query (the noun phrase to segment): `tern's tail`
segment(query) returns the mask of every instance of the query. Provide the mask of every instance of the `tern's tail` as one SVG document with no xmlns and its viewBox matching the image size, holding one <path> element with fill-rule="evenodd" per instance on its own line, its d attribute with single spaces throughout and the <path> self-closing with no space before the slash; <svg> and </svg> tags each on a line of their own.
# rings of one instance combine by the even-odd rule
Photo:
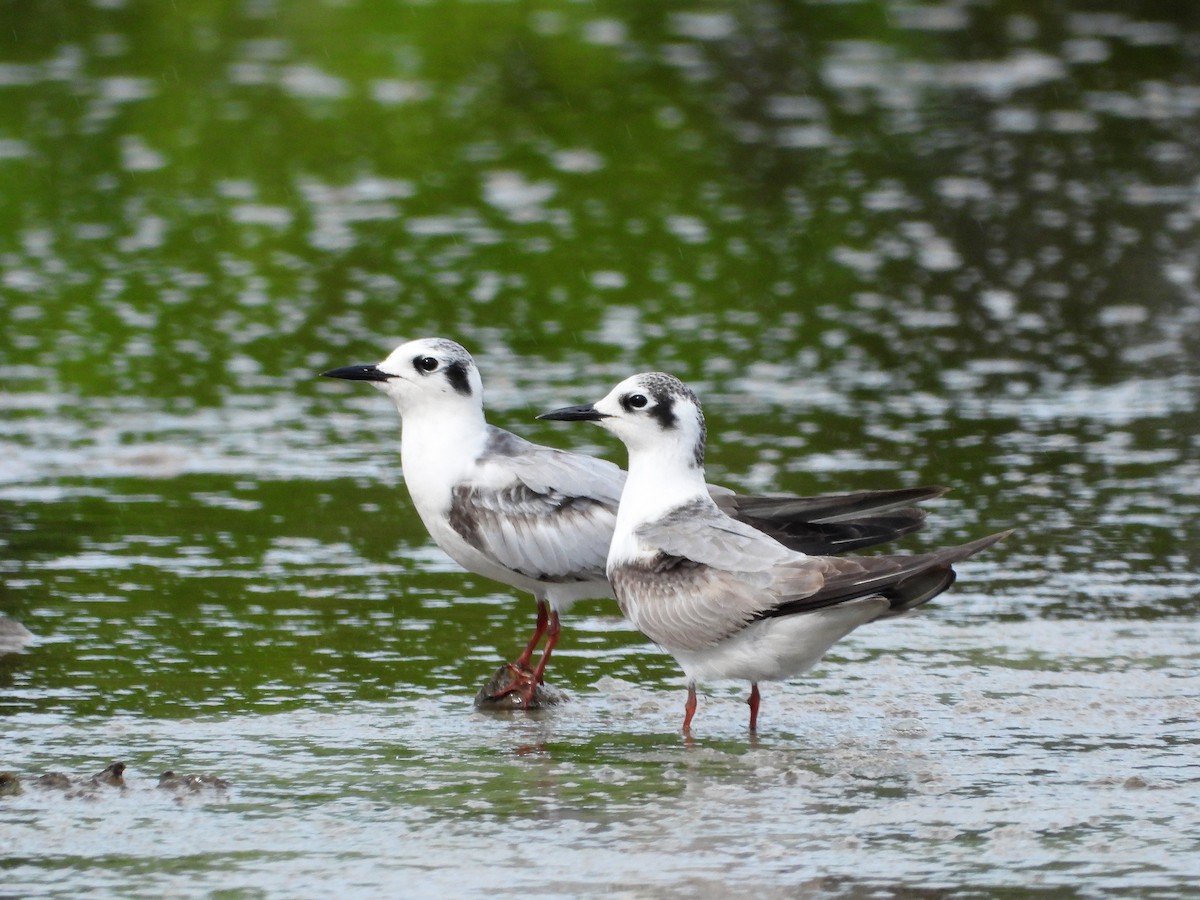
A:
<svg viewBox="0 0 1200 900">
<path fill-rule="evenodd" d="M 954 583 L 956 575 L 952 565 L 991 546 L 1011 534 L 1009 530 L 961 545 L 921 554 L 868 557 L 826 557 L 822 562 L 825 568 L 824 584 L 816 592 L 784 601 L 780 605 L 760 614 L 760 618 L 791 615 L 828 607 L 869 596 L 881 596 L 889 601 L 889 608 L 883 615 L 895 615 L 919 606 L 946 590 Z"/>
<path fill-rule="evenodd" d="M 996 544 L 1013 533 L 1011 529 L 964 544 L 918 556 L 925 561 L 925 566 L 912 575 L 897 582 L 890 590 L 882 592 L 891 603 L 888 615 L 895 615 L 917 607 L 943 592 L 955 582 L 956 574 L 952 565 Z"/>
</svg>

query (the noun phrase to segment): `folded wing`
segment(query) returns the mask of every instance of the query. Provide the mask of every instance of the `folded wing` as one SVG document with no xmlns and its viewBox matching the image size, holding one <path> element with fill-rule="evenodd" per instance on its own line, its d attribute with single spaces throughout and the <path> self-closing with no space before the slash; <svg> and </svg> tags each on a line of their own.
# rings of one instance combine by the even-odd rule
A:
<svg viewBox="0 0 1200 900">
<path fill-rule="evenodd" d="M 527 577 L 546 582 L 573 582 L 602 581 L 605 576 L 605 563 L 625 474 L 620 468 L 606 461 L 538 446 L 494 427 L 479 471 L 470 483 L 461 484 L 453 490 L 451 525 L 472 546 L 498 564 Z"/>
<path fill-rule="evenodd" d="M 994 544 L 1009 533 L 1003 532 L 968 544 L 924 554 L 871 557 L 821 557 L 796 554 L 771 539 L 701 503 L 681 507 L 668 516 L 638 528 L 637 539 L 653 556 L 611 567 L 608 574 L 624 611 L 646 636 L 669 649 L 698 650 L 725 639 L 755 620 L 810 612 L 866 596 L 879 595 L 889 600 L 891 614 L 922 604 L 950 586 L 955 578 L 952 564 Z"/>
</svg>

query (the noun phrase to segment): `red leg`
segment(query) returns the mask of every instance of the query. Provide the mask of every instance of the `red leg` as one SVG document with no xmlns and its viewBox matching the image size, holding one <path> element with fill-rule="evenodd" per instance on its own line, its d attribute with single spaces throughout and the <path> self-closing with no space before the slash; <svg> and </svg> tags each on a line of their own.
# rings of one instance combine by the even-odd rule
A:
<svg viewBox="0 0 1200 900">
<path fill-rule="evenodd" d="M 559 638 L 561 629 L 559 614 L 551 609 L 549 613 L 549 621 L 546 630 L 546 641 L 542 656 L 533 673 L 535 683 L 539 684 L 544 683 L 543 673 Z"/>
<path fill-rule="evenodd" d="M 513 664 L 518 670 L 528 671 L 532 655 L 546 630 L 550 612 L 549 605 L 544 599 L 537 599 L 537 618 L 534 632 L 525 649 Z"/>
<path fill-rule="evenodd" d="M 550 609 L 548 626 L 546 630 L 546 641 L 542 656 L 532 673 L 525 694 L 525 704 L 527 708 L 531 701 L 538 685 L 544 683 L 544 671 L 559 638 L 560 632 L 560 620 L 557 611 Z"/>
<path fill-rule="evenodd" d="M 757 719 L 760 701 L 760 695 L 757 682 L 752 682 L 752 689 L 747 702 L 750 708 L 750 716 L 749 729 L 752 733 L 756 731 Z"/>
<path fill-rule="evenodd" d="M 689 682 L 688 687 L 688 698 L 685 705 L 685 716 L 682 729 L 684 733 L 690 733 L 690 726 L 697 707 L 697 698 L 695 684 L 694 682 Z"/>
<path fill-rule="evenodd" d="M 536 675 L 530 671 L 530 662 L 533 654 L 548 628 L 552 616 L 549 604 L 543 599 L 537 598 L 537 618 L 534 632 L 525 648 L 517 659 L 508 665 L 511 675 L 511 679 L 506 687 L 492 695 L 492 699 L 498 699 L 519 690 L 527 709 L 545 664 L 546 655 L 544 653 Z M 553 614 L 554 636 L 557 637 L 558 625 L 557 614 Z M 548 639 L 547 648 L 553 647 Z"/>
</svg>

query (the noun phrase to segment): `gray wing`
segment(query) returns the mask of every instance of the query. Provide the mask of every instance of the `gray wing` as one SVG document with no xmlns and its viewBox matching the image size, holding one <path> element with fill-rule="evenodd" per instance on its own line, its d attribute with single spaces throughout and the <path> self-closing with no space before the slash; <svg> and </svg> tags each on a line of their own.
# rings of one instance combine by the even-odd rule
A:
<svg viewBox="0 0 1200 900">
<path fill-rule="evenodd" d="M 555 583 L 604 580 L 606 559 L 625 475 L 620 468 L 606 461 L 538 446 L 499 429 L 490 428 L 488 447 L 478 466 L 477 477 L 454 488 L 450 525 L 472 546 L 505 568 L 536 580 Z"/>
<path fill-rule="evenodd" d="M 1007 535 L 1007 531 L 961 546 L 924 554 L 872 557 L 825 557 L 796 554 L 743 524 L 699 504 L 689 504 L 659 521 L 641 526 L 636 533 L 644 548 L 657 548 L 659 553 L 648 561 L 628 564 L 609 573 L 622 608 L 630 607 L 638 629 L 663 646 L 689 650 L 702 649 L 733 634 L 756 619 L 810 612 L 867 596 L 878 595 L 887 598 L 894 613 L 920 605 L 948 588 L 955 581 L 952 564 L 990 546 Z"/>
<path fill-rule="evenodd" d="M 640 546 L 654 556 L 613 567 L 608 573 L 621 607 L 647 637 L 667 648 L 698 650 L 724 639 L 779 605 L 787 597 L 804 597 L 818 592 L 825 581 L 826 557 L 803 557 L 749 526 L 728 517 L 703 499 L 677 508 L 663 518 L 640 526 L 635 533 Z"/>
<path fill-rule="evenodd" d="M 486 452 L 488 456 L 501 461 L 518 478 L 533 491 L 550 491 L 566 483 L 578 494 L 618 504 L 626 479 L 626 472 L 614 463 L 594 457 L 555 449 L 532 443 L 494 426 L 488 426 L 489 436 Z"/>
<path fill-rule="evenodd" d="M 744 575 L 764 572 L 802 556 L 749 525 L 727 516 L 707 500 L 698 500 L 676 508 L 660 519 L 642 524 L 636 531 L 636 537 L 643 548 L 673 557 L 680 557 L 708 566 L 740 573 Z"/>
<path fill-rule="evenodd" d="M 752 577 L 699 563 L 684 557 L 663 555 L 647 562 L 625 564 L 610 569 L 609 577 L 621 608 L 639 630 L 651 640 L 668 649 L 700 650 L 733 635 L 780 603 L 781 599 L 770 578 Z M 812 557 L 817 566 L 796 573 L 794 588 L 803 594 L 815 593 L 824 582 L 818 557 Z"/>
</svg>

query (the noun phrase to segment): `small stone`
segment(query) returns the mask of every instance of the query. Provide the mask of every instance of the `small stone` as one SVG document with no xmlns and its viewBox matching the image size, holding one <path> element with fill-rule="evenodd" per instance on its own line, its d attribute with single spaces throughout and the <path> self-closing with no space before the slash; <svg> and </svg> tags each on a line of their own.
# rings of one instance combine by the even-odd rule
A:
<svg viewBox="0 0 1200 900">
<path fill-rule="evenodd" d="M 0 616 L 0 654 L 21 652 L 34 639 L 34 635 L 20 623 L 5 616 Z"/>
<path fill-rule="evenodd" d="M 210 774 L 196 775 L 179 775 L 170 770 L 161 775 L 157 785 L 159 789 L 171 791 L 177 794 L 190 793 L 197 793 L 204 790 L 223 792 L 229 788 L 231 782 Z"/>
<path fill-rule="evenodd" d="M 912 738 L 922 737 L 928 734 L 928 730 L 919 719 L 911 717 L 907 717 L 897 720 L 892 726 L 893 730 L 898 736 Z"/>
<path fill-rule="evenodd" d="M 126 766 L 123 762 L 114 762 L 92 777 L 92 781 L 99 784 L 105 784 L 120 787 L 125 787 L 123 776 Z"/>
<path fill-rule="evenodd" d="M 51 789 L 65 790 L 71 788 L 71 780 L 66 774 L 59 772 L 50 772 L 38 777 L 36 784 L 40 787 Z"/>
</svg>

